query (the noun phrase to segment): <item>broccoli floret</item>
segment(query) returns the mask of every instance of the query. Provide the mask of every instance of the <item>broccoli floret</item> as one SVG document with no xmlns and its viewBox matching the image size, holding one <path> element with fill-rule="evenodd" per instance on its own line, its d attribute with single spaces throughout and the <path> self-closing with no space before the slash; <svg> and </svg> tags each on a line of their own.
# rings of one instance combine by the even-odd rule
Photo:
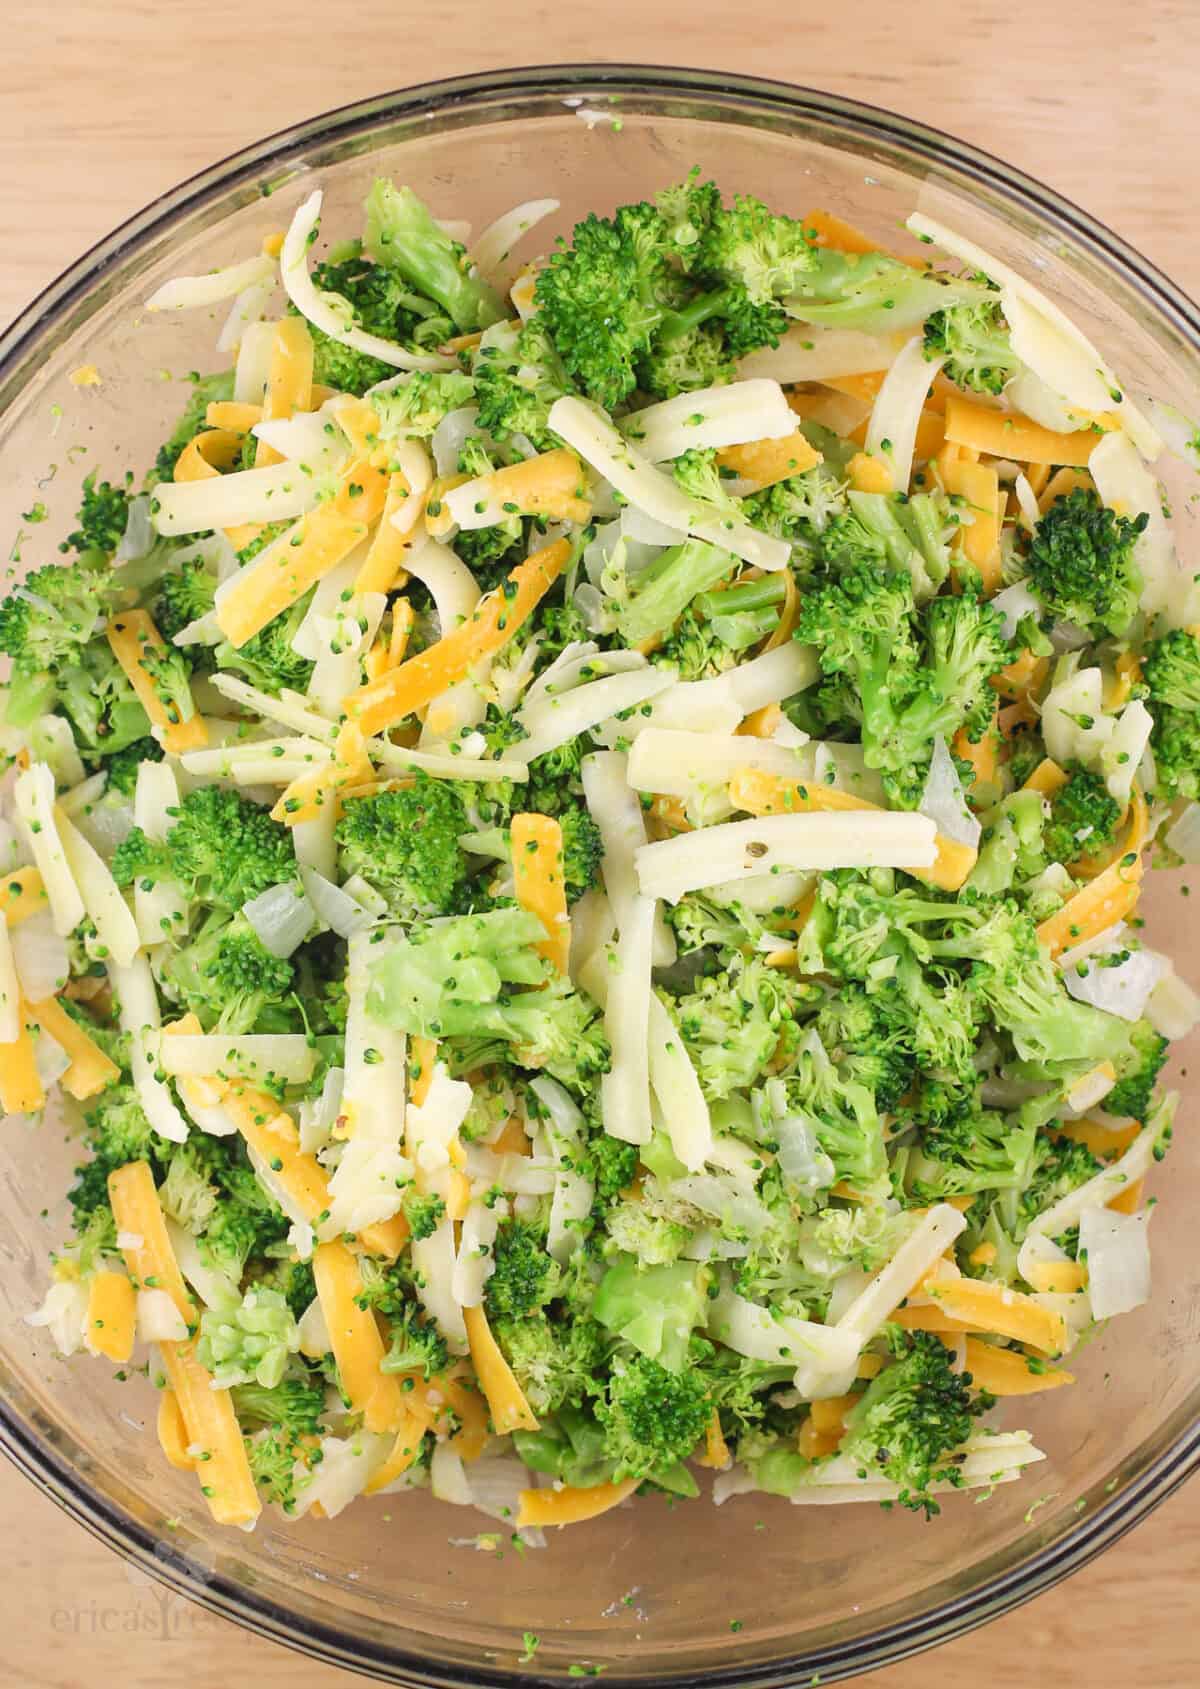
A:
<svg viewBox="0 0 1200 1689">
<path fill-rule="evenodd" d="M 857 564 L 804 595 L 795 637 L 816 647 L 822 672 L 837 683 L 839 708 L 848 706 L 860 722 L 866 765 L 879 770 L 894 802 L 911 809 L 919 801 L 935 735 L 950 740 L 961 727 L 977 738 L 991 720 L 995 697 L 989 679 L 1012 659 L 999 614 L 972 591 L 935 598 L 923 613 L 920 646 L 914 634 L 915 609 L 910 579 L 869 564 Z"/>
<path fill-rule="evenodd" d="M 300 1340 L 297 1324 L 282 1293 L 267 1287 L 254 1284 L 237 1304 L 203 1309 L 196 1351 L 198 1360 L 212 1375 L 217 1386 L 224 1388 L 253 1381 L 269 1390 L 281 1384 L 290 1356 L 298 1351 Z"/>
<path fill-rule="evenodd" d="M 789 314 L 805 321 L 875 333 L 906 332 L 924 323 L 932 314 L 962 303 L 986 300 L 989 292 L 974 281 L 928 270 L 921 271 L 879 251 L 851 255 L 823 247 L 814 254 L 814 267 L 797 277 L 797 285 L 788 301 Z"/>
<path fill-rule="evenodd" d="M 430 436 L 448 413 L 470 403 L 474 395 L 474 382 L 459 372 L 436 373 L 414 372 L 398 385 L 374 397 L 373 404 L 380 418 L 380 435 L 385 440 Z"/>
<path fill-rule="evenodd" d="M 827 461 L 799 475 L 777 483 L 747 498 L 743 506 L 744 515 L 751 525 L 791 541 L 800 553 L 814 555 L 831 522 L 848 508 L 844 483 L 831 469 L 831 450 L 838 437 L 831 435 L 821 443 Z M 793 562 L 798 563 L 798 555 L 794 551 Z"/>
<path fill-rule="evenodd" d="M 1111 1115 L 1145 1121 L 1150 1112 L 1155 1084 L 1167 1057 L 1168 1041 L 1157 1033 L 1146 1020 L 1140 1020 L 1131 1025 L 1129 1052 L 1114 1057 L 1118 1075 L 1117 1083 L 1104 1099 L 1103 1108 Z"/>
<path fill-rule="evenodd" d="M 313 595 L 309 592 L 281 615 L 274 618 L 238 648 L 224 641 L 213 650 L 213 660 L 218 668 L 244 676 L 251 684 L 272 695 L 278 695 L 284 688 L 303 693 L 307 691 L 314 664 L 293 649 L 293 641 L 308 610 Z"/>
<path fill-rule="evenodd" d="M 1065 1139 L 1041 1139 L 1039 1146 L 1041 1157 L 1032 1177 L 1022 1192 L 1019 1204 L 1018 1238 L 1022 1236 L 1030 1223 L 1066 1195 L 1085 1184 L 1103 1169 L 1101 1163 L 1082 1143 Z"/>
<path fill-rule="evenodd" d="M 213 1216 L 220 1200 L 220 1189 L 210 1180 L 210 1165 L 200 1140 L 193 1138 L 173 1152 L 168 1164 L 166 1177 L 159 1189 L 159 1198 L 164 1210 L 186 1230 L 194 1234 L 202 1233 Z"/>
<path fill-rule="evenodd" d="M 1142 659 L 1142 673 L 1149 692 L 1154 722 L 1151 743 L 1159 792 L 1164 796 L 1194 798 L 1200 795 L 1200 734 L 1197 730 L 1197 714 L 1200 710 L 1200 641 L 1188 630 L 1177 629 L 1148 644 Z"/>
<path fill-rule="evenodd" d="M 147 478 L 147 488 L 151 489 L 160 482 L 172 480 L 177 460 L 184 448 L 205 424 L 209 403 L 229 400 L 233 397 L 234 370 L 226 370 L 203 377 L 189 377 L 193 384 L 193 390 L 174 430 L 158 451 L 154 468 Z"/>
<path fill-rule="evenodd" d="M 772 607 L 719 621 L 703 620 L 695 608 L 686 610 L 663 640 L 658 650 L 662 660 L 677 669 L 680 680 L 689 681 L 714 677 L 734 666 L 739 652 L 769 636 L 778 622 L 778 612 Z"/>
<path fill-rule="evenodd" d="M 344 875 L 359 873 L 386 898 L 393 912 L 402 917 L 453 913 L 464 908 L 469 869 L 467 859 L 458 839 L 470 830 L 466 810 L 453 784 L 419 775 L 411 786 L 346 801 L 335 832 Z"/>
<path fill-rule="evenodd" d="M 590 1170 L 600 1203 L 610 1203 L 632 1184 L 638 1169 L 638 1147 L 619 1139 L 601 1129 L 591 1133 L 587 1148 Z"/>
<path fill-rule="evenodd" d="M 466 250 L 442 231 L 423 202 L 409 187 L 398 187 L 382 178 L 376 180 L 366 200 L 364 246 L 379 265 L 400 275 L 420 294 L 433 300 L 449 314 L 460 333 L 484 329 L 506 316 L 503 304 L 490 285 L 474 273 Z"/>
<path fill-rule="evenodd" d="M 236 1283 L 241 1282 L 248 1260 L 261 1254 L 271 1244 L 279 1240 L 288 1230 L 288 1221 L 263 1192 L 262 1205 L 245 1205 L 227 1199 L 219 1205 L 201 1238 L 202 1251 L 214 1267 Z"/>
<path fill-rule="evenodd" d="M 640 361 L 638 367 L 638 382 L 651 394 L 663 398 L 732 381 L 736 373 L 736 364 L 720 323 L 707 322 L 659 340 Z"/>
<path fill-rule="evenodd" d="M 901 1030 L 888 1018 L 885 1002 L 877 995 L 849 983 L 828 998 L 817 1015 L 816 1030 L 825 1048 L 838 1066 L 845 1066 L 856 1082 L 872 1091 L 876 1107 L 881 1113 L 893 1109 L 914 1081 L 914 1059 Z"/>
<path fill-rule="evenodd" d="M 432 1236 L 444 1215 L 446 1206 L 443 1198 L 433 1193 L 422 1195 L 413 1188 L 406 1192 L 403 1201 L 403 1208 L 413 1242 Z"/>
<path fill-rule="evenodd" d="M 1029 543 L 1028 562 L 1030 585 L 1051 613 L 1100 634 L 1121 634 L 1137 612 L 1143 581 L 1134 556 L 1137 542 L 1149 519 L 1145 512 L 1132 519 L 1115 513 L 1090 489 L 1077 488 L 1064 497 L 1057 498 L 1037 524 Z"/>
<path fill-rule="evenodd" d="M 211 612 L 214 604 L 217 581 L 215 576 L 201 558 L 185 558 L 179 565 L 163 575 L 157 584 L 157 598 L 154 608 L 155 621 L 165 640 L 169 642 L 186 626 Z"/>
<path fill-rule="evenodd" d="M 910 574 L 915 599 L 922 602 L 932 596 L 948 576 L 950 563 L 949 542 L 959 524 L 943 496 L 925 492 L 907 496 L 849 491 L 846 511 L 832 515 L 820 535 L 821 558 L 838 573 L 855 564 L 866 562 Z"/>
<path fill-rule="evenodd" d="M 763 919 L 739 903 L 717 903 L 699 894 L 689 894 L 666 911 L 668 921 L 675 933 L 680 951 L 686 954 L 705 948 L 712 948 L 729 954 L 723 960 L 731 960 L 736 956 L 751 956 L 757 951 L 759 938 L 768 930 Z"/>
<path fill-rule="evenodd" d="M 570 380 L 540 317 L 536 315 L 516 333 L 510 331 L 502 338 L 489 337 L 476 356 L 474 372 L 479 427 L 494 439 L 503 443 L 515 435 L 522 435 L 543 451 L 559 443 L 548 427 L 548 413 L 555 401 L 572 390 Z"/>
<path fill-rule="evenodd" d="M 845 1180 L 858 1194 L 884 1199 L 890 1194 L 882 1122 L 871 1089 L 838 1068 L 809 1041 L 799 1053 L 795 1069 L 784 1081 L 788 1113 L 798 1113 L 813 1124 L 820 1148 L 831 1161 L 837 1180 Z"/>
<path fill-rule="evenodd" d="M 285 1378 L 273 1386 L 265 1386 L 259 1381 L 237 1383 L 233 1389 L 233 1403 L 239 1419 L 243 1424 L 272 1427 L 297 1438 L 317 1434 L 324 1409 L 324 1389 L 300 1378 Z"/>
<path fill-rule="evenodd" d="M 598 884 L 603 853 L 603 844 L 599 829 L 584 805 L 575 805 L 559 813 L 558 817 L 563 837 L 563 854 L 564 878 L 568 898 L 574 900 Z"/>
<path fill-rule="evenodd" d="M 97 482 L 94 472 L 83 480 L 83 499 L 76 517 L 79 527 L 68 536 L 61 549 L 71 548 L 78 553 L 95 552 L 109 558 L 117 549 L 128 525 L 130 476 L 124 486 L 116 486 L 106 481 Z"/>
<path fill-rule="evenodd" d="M 927 943 L 931 955 L 973 962 L 967 986 L 981 1000 L 998 1025 L 1011 1034 L 1019 1059 L 1040 1064 L 1077 1063 L 1095 1064 L 1112 1056 L 1121 1044 L 1111 1016 L 1069 997 L 1045 949 L 1040 945 L 1033 921 L 1010 901 L 998 901 L 990 910 L 957 904 L 953 912 L 958 929 Z"/>
<path fill-rule="evenodd" d="M 956 305 L 934 312 L 924 324 L 924 349 L 926 358 L 943 360 L 943 373 L 958 386 L 968 390 L 998 395 L 1022 366 L 1012 347 L 1009 330 L 996 293 L 980 301 Z"/>
<path fill-rule="evenodd" d="M 138 771 L 143 762 L 160 762 L 165 754 L 162 745 L 150 736 L 135 741 L 102 762 L 107 776 L 107 789 L 131 798 L 135 793 Z"/>
<path fill-rule="evenodd" d="M 34 571 L 0 604 L 0 651 L 12 658 L 16 668 L 27 674 L 68 670 L 78 663 L 85 648 L 103 632 L 104 623 L 126 595 L 118 577 L 103 559 L 92 561 L 85 557 L 70 566 L 49 565 Z"/>
<path fill-rule="evenodd" d="M 845 1417 L 846 1431 L 840 1452 L 859 1462 L 868 1474 L 889 1478 L 899 1486 L 901 1505 L 932 1517 L 940 1510 L 929 1492 L 934 1478 L 954 1480 L 956 1469 L 946 1459 L 969 1438 L 972 1426 L 972 1408 L 969 1393 L 970 1375 L 952 1370 L 953 1354 L 937 1336 L 927 1332 L 902 1333 L 896 1340 L 896 1358 L 882 1370 Z"/>
<path fill-rule="evenodd" d="M 551 969 L 535 948 L 545 935 L 536 917 L 523 910 L 506 907 L 489 913 L 444 921 L 411 931 L 407 938 L 388 947 L 374 966 L 370 999 L 373 1012 L 386 1024 L 414 1033 L 449 1039 L 456 1069 L 465 1072 L 494 1060 L 514 1059 L 524 1066 L 542 1067 L 567 1086 L 578 1086 L 607 1068 L 608 1050 L 594 1006 Z M 533 991 L 513 992 L 513 985 L 541 987 Z"/>
<path fill-rule="evenodd" d="M 536 299 L 557 350 L 569 374 L 596 400 L 611 410 L 632 392 L 645 367 L 648 385 L 680 387 L 698 362 L 707 381 L 725 374 L 725 360 L 717 360 L 696 331 L 719 320 L 727 359 L 763 344 L 777 342 L 787 325 L 783 312 L 772 299 L 757 303 L 746 290 L 747 275 L 759 286 L 765 280 L 758 250 L 748 241 L 740 247 L 732 231 L 708 242 L 709 228 L 702 237 L 709 264 L 699 292 L 690 293 L 677 262 L 680 251 L 671 222 L 654 205 L 644 202 L 619 208 L 611 219 L 591 215 L 575 228 L 570 245 L 561 243 L 537 278 Z"/>
<path fill-rule="evenodd" d="M 268 951 L 244 915 L 240 913 L 228 922 L 219 917 L 204 924 L 195 940 L 173 949 L 162 969 L 163 984 L 188 1009 L 197 1013 L 204 1026 L 232 1035 L 247 1033 L 258 1026 L 268 1008 L 281 1003 L 293 989 L 294 973 L 291 962 Z"/>
<path fill-rule="evenodd" d="M 499 1317 L 520 1317 L 538 1312 L 556 1295 L 559 1282 L 559 1267 L 546 1250 L 544 1230 L 530 1222 L 514 1218 L 501 1223 L 493 1247 L 494 1270 L 485 1283 L 485 1296 L 488 1312 Z"/>
<path fill-rule="evenodd" d="M 256 1283 L 280 1291 L 293 1315 L 298 1321 L 312 1302 L 316 1294 L 314 1274 L 310 1262 L 291 1259 L 276 1259 L 256 1272 Z"/>
<path fill-rule="evenodd" d="M 294 849 L 288 829 L 274 822 L 266 811 L 238 793 L 212 785 L 190 792 L 181 802 L 178 815 L 163 845 L 156 845 L 135 827 L 114 853 L 111 870 L 123 890 L 138 881 L 168 880 L 177 884 L 189 902 L 207 904 L 232 913 L 270 887 L 290 879 L 295 873 Z"/>
<path fill-rule="evenodd" d="M 667 548 L 636 576 L 636 584 L 629 597 L 616 611 L 617 626 L 626 644 L 635 646 L 670 628 L 698 594 L 706 591 L 733 571 L 737 565 L 731 554 L 706 542 L 690 539 L 680 545 Z"/>
<path fill-rule="evenodd" d="M 816 994 L 815 990 L 756 959 L 738 956 L 722 973 L 697 980 L 693 990 L 675 1002 L 675 1017 L 707 1097 L 717 1100 L 752 1085 L 780 1048 L 796 1041 L 796 1010 Z"/>
<path fill-rule="evenodd" d="M 973 1110 L 968 1104 L 939 1120 L 921 1133 L 922 1161 L 913 1172 L 912 1193 L 922 1200 L 935 1200 L 992 1190 L 1022 1190 L 1031 1178 L 1037 1151 L 1036 1122 L 1022 1120 L 1018 1114 L 1012 1122 L 996 1112 Z"/>
<path fill-rule="evenodd" d="M 627 1359 L 619 1357 L 614 1363 L 606 1395 L 597 1403 L 597 1416 L 604 1429 L 606 1450 L 615 1480 L 627 1476 L 646 1477 L 659 1470 L 666 1470 L 689 1457 L 702 1437 L 713 1410 L 703 1375 L 688 1371 L 674 1374 L 640 1353 Z"/>
<path fill-rule="evenodd" d="M 652 1211 L 640 1200 L 620 1200 L 612 1203 L 604 1217 L 608 1247 L 634 1257 L 645 1267 L 668 1265 L 677 1261 L 692 1239 L 692 1230 L 685 1224 Z"/>
<path fill-rule="evenodd" d="M 146 1118 L 131 1085 L 119 1081 L 89 1101 L 86 1112 L 86 1139 L 93 1158 L 75 1169 L 75 1183 L 70 1192 L 75 1228 L 82 1231 L 95 1210 L 108 1208 L 107 1175 L 130 1161 L 153 1160 L 161 1144 Z"/>
<path fill-rule="evenodd" d="M 771 212 L 763 203 L 750 195 L 736 196 L 732 209 L 721 209 L 718 202 L 702 234 L 694 267 L 743 289 L 752 305 L 761 305 L 798 292 L 820 262 L 801 222 Z"/>
<path fill-rule="evenodd" d="M 534 1412 L 540 1416 L 557 1413 L 563 1406 L 578 1407 L 596 1390 L 610 1343 L 602 1327 L 584 1315 L 556 1321 L 539 1312 L 520 1318 L 500 1318 L 493 1323 L 493 1332 Z"/>
<path fill-rule="evenodd" d="M 396 1311 L 394 1303 L 388 1303 L 390 1349 L 380 1364 L 383 1371 L 397 1373 L 420 1373 L 427 1380 L 445 1371 L 450 1362 L 446 1342 L 433 1322 L 421 1318 L 414 1303 L 405 1300 Z"/>
<path fill-rule="evenodd" d="M 1051 859 L 1065 864 L 1099 855 L 1114 843 L 1122 814 L 1122 808 L 1110 795 L 1103 777 L 1075 764 L 1070 770 L 1068 779 L 1051 800 L 1050 814 L 1043 831 L 1044 848 Z"/>
</svg>

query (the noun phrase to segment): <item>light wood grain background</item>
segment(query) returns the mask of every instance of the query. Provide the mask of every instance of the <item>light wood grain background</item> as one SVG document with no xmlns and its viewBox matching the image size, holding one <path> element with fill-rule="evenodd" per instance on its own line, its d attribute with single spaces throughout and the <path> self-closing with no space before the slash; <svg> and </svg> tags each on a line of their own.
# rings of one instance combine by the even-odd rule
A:
<svg viewBox="0 0 1200 1689">
<path fill-rule="evenodd" d="M 948 129 L 1039 176 L 1113 226 L 1189 290 L 1200 293 L 1200 235 L 1195 212 L 1195 167 L 1200 148 L 1200 0 L 921 0 L 835 0 L 823 6 L 775 0 L 734 8 L 725 0 L 615 0 L 575 7 L 567 0 L 449 0 L 332 6 L 325 0 L 61 0 L 47 12 L 25 0 L 7 0 L 0 78 L 0 320 L 9 318 L 69 261 L 153 196 L 243 144 L 328 107 L 426 79 L 507 65 L 600 59 L 689 64 L 785 78 L 865 99 Z M 4 1689 L 157 1689 L 169 1679 L 199 1689 L 335 1689 L 353 1679 L 244 1634 L 184 1602 L 131 1580 L 123 1564 L 63 1516 L 9 1467 L 0 1468 L 0 1686 Z M 1200 1681 L 1196 1588 L 1200 1573 L 1200 1512 L 1194 1486 L 1079 1577 L 975 1637 L 870 1679 L 880 1689 L 914 1689 L 982 1680 L 991 1689 L 1186 1689 Z"/>
</svg>

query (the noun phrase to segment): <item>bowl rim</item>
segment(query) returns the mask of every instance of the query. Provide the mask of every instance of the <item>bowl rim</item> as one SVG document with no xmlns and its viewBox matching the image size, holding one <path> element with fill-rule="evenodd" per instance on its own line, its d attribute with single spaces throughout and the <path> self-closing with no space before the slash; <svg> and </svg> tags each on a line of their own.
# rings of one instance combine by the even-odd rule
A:
<svg viewBox="0 0 1200 1689">
<path fill-rule="evenodd" d="M 104 273 L 215 197 L 286 167 L 293 156 L 387 118 L 483 106 L 498 96 L 572 95 L 578 92 L 711 96 L 726 104 L 833 121 L 865 138 L 899 144 L 919 158 L 938 163 L 1009 201 L 1018 200 L 1069 236 L 1110 272 L 1117 272 L 1200 356 L 1200 306 L 1152 262 L 1078 205 L 1028 174 L 951 134 L 873 104 L 782 81 L 703 69 L 616 62 L 565 62 L 482 72 L 427 82 L 350 102 L 265 136 L 168 189 L 99 240 L 39 292 L 0 334 L 0 387 L 35 341 L 87 298 Z M 448 1689 L 556 1685 L 561 1674 L 481 1665 L 443 1671 L 417 1652 L 350 1636 L 338 1626 L 304 1618 L 224 1574 L 207 1574 L 154 1530 L 84 1483 L 49 1438 L 0 1395 L 0 1448 L 25 1476 L 100 1541 L 182 1596 L 267 1638 L 322 1661 L 381 1680 Z M 962 1635 L 1044 1592 L 1110 1547 L 1173 1493 L 1200 1465 L 1200 1417 L 1138 1475 L 1061 1536 L 986 1582 L 912 1617 L 884 1623 L 843 1644 L 826 1645 L 764 1663 L 718 1665 L 701 1673 L 658 1672 L 657 1679 L 714 1689 L 790 1689 L 817 1680 L 830 1682 L 901 1660 Z M 614 1689 L 645 1689 L 647 1677 L 609 1670 L 605 1676 Z"/>
</svg>

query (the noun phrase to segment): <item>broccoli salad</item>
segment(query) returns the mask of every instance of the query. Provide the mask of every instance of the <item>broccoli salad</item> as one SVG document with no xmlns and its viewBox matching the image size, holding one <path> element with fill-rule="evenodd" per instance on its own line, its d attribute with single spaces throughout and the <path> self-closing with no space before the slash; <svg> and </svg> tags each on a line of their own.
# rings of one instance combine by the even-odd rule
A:
<svg viewBox="0 0 1200 1689">
<path fill-rule="evenodd" d="M 202 377 L 148 474 L 86 479 L 77 529 L 0 604 L 0 750 L 0 1100 L 11 1132 L 65 1117 L 77 1140 L 72 1219 L 31 1326 L 157 1388 L 157 1438 L 221 1523 L 251 1528 L 262 1509 L 329 1519 L 357 1498 L 428 1488 L 536 1544 L 541 1528 L 591 1520 L 637 1492 L 897 1504 L 932 1516 L 945 1492 L 1012 1481 L 1042 1456 L 1009 1398 L 1070 1386 L 1072 1349 L 1151 1294 L 1146 1176 L 1169 1147 L 1175 1099 L 1156 1087 L 1169 1042 L 1192 1029 L 1200 1002 L 1140 930 L 1143 864 L 1200 861 L 1200 595 L 1177 559 L 1154 468 L 1164 416 L 1144 414 L 1075 325 L 1019 272 L 919 214 L 886 252 L 828 211 L 793 219 L 692 176 L 649 201 L 589 216 L 511 278 L 510 252 L 558 203 L 519 205 L 474 238 L 386 179 L 370 189 L 361 235 L 321 246 L 319 190 L 242 262 L 162 285 L 147 310 L 216 312 L 224 368 Z"/>
</svg>

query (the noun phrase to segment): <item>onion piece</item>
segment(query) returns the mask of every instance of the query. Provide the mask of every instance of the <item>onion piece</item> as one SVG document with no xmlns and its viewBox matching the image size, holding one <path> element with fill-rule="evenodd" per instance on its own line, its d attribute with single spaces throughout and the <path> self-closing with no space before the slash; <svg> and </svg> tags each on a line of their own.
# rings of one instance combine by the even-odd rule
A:
<svg viewBox="0 0 1200 1689">
<path fill-rule="evenodd" d="M 953 841 L 977 849 L 982 833 L 982 825 L 969 809 L 959 776 L 943 736 L 939 734 L 935 738 L 929 771 L 918 810 L 933 820 L 939 833 Z"/>
<path fill-rule="evenodd" d="M 280 258 L 281 279 L 289 298 L 303 317 L 337 342 L 394 367 L 405 370 L 443 371 L 455 368 L 453 357 L 439 354 L 424 355 L 412 353 L 383 338 L 349 326 L 343 314 L 316 289 L 308 269 L 308 252 L 318 227 L 324 192 L 318 188 L 296 209 L 285 238 Z"/>
<path fill-rule="evenodd" d="M 346 939 L 374 922 L 374 915 L 325 876 L 310 867 L 300 866 L 300 876 L 308 903 L 324 926 Z"/>
<path fill-rule="evenodd" d="M 264 255 L 256 256 L 199 276 L 178 277 L 160 286 L 145 302 L 145 310 L 156 311 L 209 307 L 233 297 L 247 288 L 274 276 L 276 267 L 274 259 Z"/>
<path fill-rule="evenodd" d="M 186 1341 L 189 1327 L 169 1293 L 161 1288 L 141 1288 L 136 1293 L 137 1336 L 140 1342 L 168 1342 Z"/>
<path fill-rule="evenodd" d="M 462 448 L 467 438 L 478 429 L 478 405 L 470 404 L 448 412 L 436 426 L 429 442 L 438 476 L 448 476 L 456 473 Z"/>
<path fill-rule="evenodd" d="M 1159 1035 L 1173 1041 L 1188 1036 L 1200 1021 L 1200 996 L 1171 970 L 1159 983 L 1151 994 L 1145 1009 L 1146 1018 Z"/>
<path fill-rule="evenodd" d="M 277 276 L 273 273 L 264 279 L 252 283 L 240 292 L 233 301 L 217 340 L 217 351 L 229 354 L 238 350 L 245 335 L 252 326 L 260 324 L 265 314 L 277 281 Z"/>
<path fill-rule="evenodd" d="M 494 272 L 504 263 L 523 236 L 539 223 L 560 209 L 560 201 L 551 197 L 523 202 L 497 217 L 482 233 L 473 246 L 472 254 L 477 269 L 486 276 Z"/>
<path fill-rule="evenodd" d="M 879 336 L 858 331 L 794 322 L 786 331 L 778 346 L 758 349 L 739 360 L 738 371 L 741 378 L 769 377 L 783 383 L 817 382 L 847 376 L 874 372 L 890 367 L 908 337 L 902 334 Z"/>
<path fill-rule="evenodd" d="M 725 516 L 715 508 L 689 497 L 677 484 L 624 440 L 604 411 L 570 395 L 555 401 L 547 425 L 632 503 L 669 528 L 682 529 L 770 572 L 787 566 L 792 550 L 788 543 L 754 529 L 743 520 Z"/>
<path fill-rule="evenodd" d="M 57 994 L 69 978 L 69 953 L 66 939 L 56 932 L 49 911 L 43 909 L 11 929 L 2 921 L 11 951 L 11 961 L 22 994 L 29 1003 L 36 1003 Z M 10 1038 L 0 1037 L 0 1042 L 10 1042 L 18 1035 L 14 1030 Z"/>
<path fill-rule="evenodd" d="M 906 342 L 887 371 L 873 406 L 866 434 L 866 451 L 889 465 L 895 491 L 906 494 L 911 477 L 918 425 L 930 387 L 945 360 L 926 358 L 923 338 L 918 333 Z"/>
<path fill-rule="evenodd" d="M 1113 431 L 1098 442 L 1087 464 L 1102 502 L 1130 516 L 1146 515 L 1148 523 L 1135 542 L 1133 557 L 1144 583 L 1139 603 L 1149 615 L 1162 610 L 1171 626 L 1184 626 L 1193 616 L 1192 573 L 1181 570 L 1169 524 L 1163 513 L 1163 498 L 1157 479 L 1145 466 L 1130 440 Z"/>
<path fill-rule="evenodd" d="M 1081 1256 L 1086 1252 L 1089 1294 L 1093 1313 L 1098 1320 L 1129 1312 L 1148 1301 L 1151 1293 L 1151 1266 L 1146 1213 L 1123 1214 L 1106 1207 L 1089 1209 L 1081 1215 L 1079 1222 L 1079 1247 Z"/>
</svg>

